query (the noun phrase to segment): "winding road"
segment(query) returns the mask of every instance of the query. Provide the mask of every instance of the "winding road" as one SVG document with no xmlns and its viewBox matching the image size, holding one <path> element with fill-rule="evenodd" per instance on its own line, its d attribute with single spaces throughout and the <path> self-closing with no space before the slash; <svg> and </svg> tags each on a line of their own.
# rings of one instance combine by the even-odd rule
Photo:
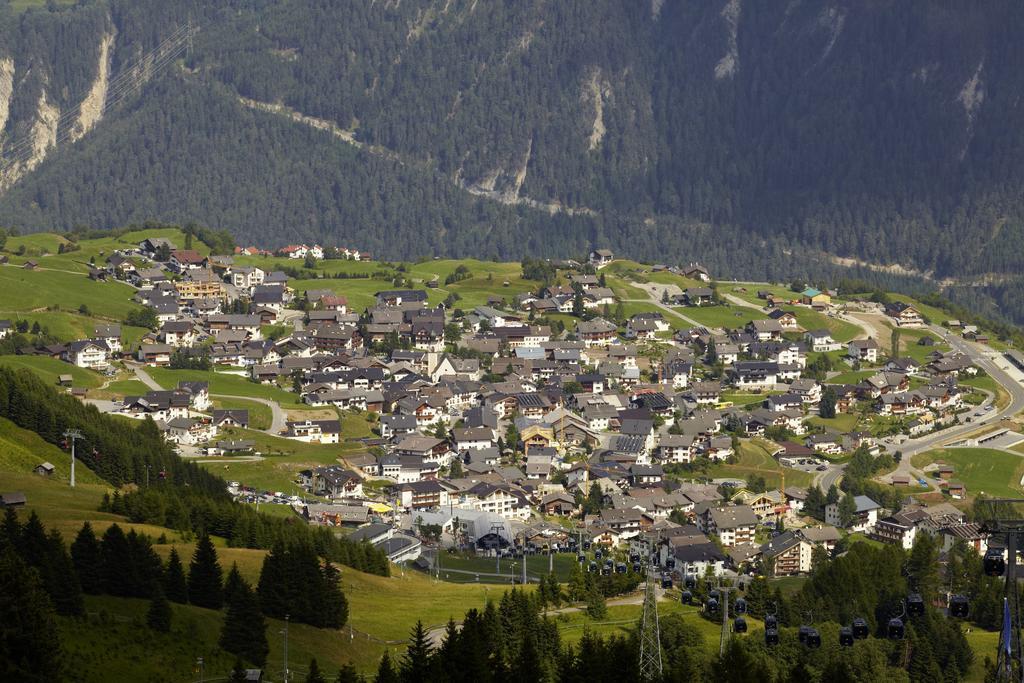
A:
<svg viewBox="0 0 1024 683">
<path fill-rule="evenodd" d="M 286 428 L 286 414 L 279 404 L 271 400 L 246 395 L 242 396 L 222 394 L 211 394 L 212 398 L 242 399 L 262 404 L 270 408 L 272 415 L 271 425 L 268 429 L 258 430 L 272 436 L 279 436 Z M 133 370 L 137 378 L 153 390 L 158 391 L 166 390 L 152 378 L 141 365 L 133 363 L 128 366 Z"/>
</svg>

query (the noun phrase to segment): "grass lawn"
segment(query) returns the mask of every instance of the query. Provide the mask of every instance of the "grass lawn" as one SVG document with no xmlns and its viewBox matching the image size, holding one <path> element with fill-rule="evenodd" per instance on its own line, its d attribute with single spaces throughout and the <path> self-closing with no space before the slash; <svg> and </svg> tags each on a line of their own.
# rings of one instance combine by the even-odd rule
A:
<svg viewBox="0 0 1024 683">
<path fill-rule="evenodd" d="M 60 360 L 47 357 L 12 355 L 2 355 L 0 359 L 0 364 L 15 368 L 21 368 L 28 369 L 40 377 L 45 383 L 56 385 L 60 374 L 70 374 L 73 379 L 73 385 L 77 387 L 94 388 L 99 387 L 104 380 L 98 372 L 78 367 Z"/>
<path fill-rule="evenodd" d="M 240 397 L 248 396 L 276 401 L 284 408 L 293 407 L 298 408 L 303 406 L 297 394 L 282 389 L 274 385 L 259 384 L 239 375 L 197 370 L 174 370 L 167 368 L 146 368 L 147 373 L 164 388 L 169 389 L 176 387 L 179 381 L 208 381 L 210 394 L 221 394 Z"/>
<path fill-rule="evenodd" d="M 715 478 L 734 478 L 746 480 L 751 475 L 763 476 L 768 487 L 778 487 L 781 482 L 783 469 L 769 453 L 766 443 L 757 439 L 749 441 L 742 441 L 740 448 L 738 462 L 734 464 L 721 463 L 708 467 L 708 476 Z M 809 486 L 813 478 L 813 474 L 785 468 L 785 476 L 787 485 L 802 486 Z"/>
<path fill-rule="evenodd" d="M 865 379 L 879 372 L 875 370 L 865 370 L 855 371 L 851 370 L 842 372 L 835 376 L 827 379 L 827 382 L 833 384 L 856 384 Z"/>
<path fill-rule="evenodd" d="M 959 379 L 958 384 L 964 385 L 979 389 L 985 390 L 995 394 L 995 403 L 997 410 L 1001 410 L 1009 404 L 1010 397 L 1004 388 L 989 375 Z"/>
<path fill-rule="evenodd" d="M 347 298 L 349 309 L 358 312 L 373 306 L 375 302 L 374 294 L 379 291 L 394 288 L 390 281 L 374 279 L 354 278 L 352 279 L 299 279 L 290 281 L 288 285 L 292 287 L 298 292 L 305 292 L 312 289 L 327 289 Z"/>
<path fill-rule="evenodd" d="M 834 418 L 830 418 L 812 417 L 805 421 L 809 424 L 821 426 L 830 431 L 836 431 L 842 433 L 847 433 L 853 430 L 856 426 L 858 419 L 858 415 L 853 413 L 837 413 Z"/>
<path fill-rule="evenodd" d="M 914 467 L 921 468 L 938 460 L 954 466 L 953 480 L 964 483 L 970 495 L 976 495 L 984 492 L 987 496 L 1004 497 L 1019 497 L 1024 490 L 1019 483 L 1024 475 L 1024 458 L 1003 451 L 983 448 L 956 448 L 952 449 L 935 449 L 913 456 L 912 463 Z"/>
<path fill-rule="evenodd" d="M 14 266 L 0 267 L 0 289 L 4 294 L 4 313 L 19 311 L 29 312 L 54 306 L 66 311 L 77 311 L 83 304 L 94 315 L 121 321 L 130 311 L 141 308 L 130 301 L 135 292 L 130 286 L 117 282 L 99 282 L 90 280 L 83 275 L 63 272 L 40 270 L 30 271 Z"/>
<path fill-rule="evenodd" d="M 446 575 L 445 569 L 490 574 L 500 573 L 510 577 L 514 565 L 515 577 L 520 577 L 522 572 L 522 560 L 511 560 L 503 557 L 496 569 L 496 559 L 469 555 L 451 555 L 444 552 L 441 557 L 441 578 L 446 581 L 459 582 L 473 582 L 477 580 L 474 576 L 459 574 Z M 554 557 L 554 570 L 560 581 L 564 582 L 568 581 L 577 563 L 575 554 L 557 553 Z M 528 578 L 532 579 L 548 574 L 549 556 L 539 554 L 526 557 Z M 494 583 L 504 583 L 493 576 L 481 576 L 480 581 Z"/>
<path fill-rule="evenodd" d="M 270 428 L 272 421 L 272 413 L 270 408 L 263 404 L 243 399 L 235 398 L 216 398 L 211 400 L 216 409 L 244 409 L 248 410 L 250 428 L 257 430 Z"/>
<path fill-rule="evenodd" d="M 760 319 L 764 317 L 758 315 L 756 311 L 742 306 L 732 306 L 724 304 L 720 305 L 693 307 L 680 307 L 676 309 L 683 315 L 696 321 L 707 327 L 718 328 L 742 328 L 748 322 L 754 319 Z"/>
<path fill-rule="evenodd" d="M 969 632 L 965 634 L 967 641 L 975 655 L 973 662 L 964 680 L 970 683 L 980 683 L 985 680 L 985 669 L 984 664 L 986 656 L 995 662 L 1001 634 L 997 631 L 986 631 L 976 627 L 972 627 Z"/>
</svg>

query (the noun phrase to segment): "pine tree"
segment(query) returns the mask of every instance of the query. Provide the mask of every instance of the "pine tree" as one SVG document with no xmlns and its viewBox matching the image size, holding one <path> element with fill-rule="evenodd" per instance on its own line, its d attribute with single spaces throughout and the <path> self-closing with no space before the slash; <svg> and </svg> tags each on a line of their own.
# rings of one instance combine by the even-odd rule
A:
<svg viewBox="0 0 1024 683">
<path fill-rule="evenodd" d="M 127 595 L 128 575 L 131 570 L 131 555 L 127 540 L 121 528 L 115 522 L 104 532 L 101 547 L 101 552 L 103 563 L 102 567 L 104 592 L 111 595 L 123 596 Z"/>
<path fill-rule="evenodd" d="M 2 537 L 6 540 L 10 547 L 16 548 L 20 546 L 21 525 L 18 519 L 16 510 L 12 507 L 7 507 L 4 512 L 4 519 L 2 527 Z"/>
<path fill-rule="evenodd" d="M 365 679 L 362 675 L 358 673 L 354 666 L 350 663 L 346 663 L 341 667 L 335 680 L 335 683 L 365 683 Z"/>
<path fill-rule="evenodd" d="M 400 667 L 401 678 L 404 683 L 426 683 L 432 679 L 431 672 L 431 647 L 426 635 L 422 622 L 418 620 L 413 628 L 410 638 L 410 642 Z"/>
<path fill-rule="evenodd" d="M 224 582 L 223 591 L 224 604 L 230 604 L 237 593 L 245 589 L 245 582 L 238 570 L 237 563 L 232 563 L 232 566 Z"/>
<path fill-rule="evenodd" d="M 329 562 L 325 562 L 322 569 L 322 573 L 324 585 L 321 607 L 324 615 L 324 626 L 331 628 L 339 629 L 343 627 L 347 621 L 349 611 L 347 599 L 341 589 L 340 572 Z"/>
<path fill-rule="evenodd" d="M 52 599 L 57 613 L 66 616 L 83 616 L 85 611 L 81 586 L 72 561 L 59 531 L 53 528 L 47 538 L 48 548 L 44 566 L 39 569 L 46 588 Z"/>
<path fill-rule="evenodd" d="M 58 628 L 52 604 L 37 575 L 18 555 L 7 536 L 8 530 L 0 544 L 0 625 L 0 680 L 46 683 L 63 679 L 63 659 Z"/>
<path fill-rule="evenodd" d="M 223 604 L 222 572 L 217 557 L 216 551 L 208 535 L 204 534 L 199 540 L 190 564 L 188 583 L 188 591 L 190 602 L 196 606 L 219 610 Z"/>
<path fill-rule="evenodd" d="M 310 660 L 309 669 L 305 681 L 307 683 L 326 683 L 326 681 L 320 670 L 318 663 L 315 657 Z"/>
<path fill-rule="evenodd" d="M 232 598 L 228 604 L 220 639 L 220 646 L 225 650 L 261 667 L 265 664 L 269 649 L 266 636 L 266 621 L 260 609 L 259 600 L 249 584 L 243 579 L 237 589 L 232 592 Z"/>
<path fill-rule="evenodd" d="M 389 654 L 386 651 L 380 662 L 376 675 L 374 679 L 374 683 L 401 683 L 401 679 L 395 670 Z"/>
<path fill-rule="evenodd" d="M 166 597 L 173 602 L 185 605 L 188 601 L 188 588 L 183 566 L 176 548 L 172 547 L 164 574 L 164 589 Z"/>
<path fill-rule="evenodd" d="M 147 625 L 153 630 L 165 633 L 169 632 L 171 627 L 172 615 L 170 604 L 160 583 L 157 583 L 147 613 Z"/>
<path fill-rule="evenodd" d="M 102 592 L 103 586 L 103 564 L 101 547 L 90 523 L 86 521 L 78 533 L 70 549 L 72 560 L 83 591 L 88 594 L 97 594 Z"/>
</svg>

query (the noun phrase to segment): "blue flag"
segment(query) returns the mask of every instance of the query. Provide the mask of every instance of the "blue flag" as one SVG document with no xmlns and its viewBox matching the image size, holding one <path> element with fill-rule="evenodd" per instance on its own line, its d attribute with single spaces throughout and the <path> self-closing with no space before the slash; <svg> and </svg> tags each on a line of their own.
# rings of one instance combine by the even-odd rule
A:
<svg viewBox="0 0 1024 683">
<path fill-rule="evenodd" d="M 1011 643 L 1012 639 L 1011 634 L 1011 616 L 1007 598 L 1004 597 L 1004 609 L 1002 635 L 1002 647 L 1008 657 L 1011 655 Z"/>
</svg>

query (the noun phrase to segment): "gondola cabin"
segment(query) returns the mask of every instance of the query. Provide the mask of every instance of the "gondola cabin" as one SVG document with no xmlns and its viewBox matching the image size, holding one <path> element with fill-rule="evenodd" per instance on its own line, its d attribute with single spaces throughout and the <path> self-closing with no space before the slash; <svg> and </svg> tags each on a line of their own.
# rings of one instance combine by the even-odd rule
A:
<svg viewBox="0 0 1024 683">
<path fill-rule="evenodd" d="M 712 597 L 707 600 L 705 607 L 707 612 L 712 614 L 717 613 L 719 607 L 719 603 L 718 599 Z"/>
<path fill-rule="evenodd" d="M 820 648 L 822 643 L 820 634 L 815 628 L 809 628 L 806 638 L 805 644 L 808 648 L 815 649 Z"/>
<path fill-rule="evenodd" d="M 953 595 L 950 601 L 949 608 L 949 612 L 951 616 L 962 619 L 967 618 L 969 611 L 969 599 L 964 595 Z"/>
<path fill-rule="evenodd" d="M 986 553 L 983 560 L 983 570 L 986 575 L 994 577 L 1002 576 L 1005 572 L 1006 567 L 1006 563 L 1001 549 L 994 548 L 990 548 Z"/>
<path fill-rule="evenodd" d="M 839 644 L 843 647 L 853 647 L 855 640 L 852 627 L 841 627 L 839 631 Z"/>
<path fill-rule="evenodd" d="M 914 617 L 919 617 L 924 615 L 925 611 L 925 605 L 922 596 L 918 593 L 912 593 L 908 595 L 906 606 L 908 615 Z"/>
<path fill-rule="evenodd" d="M 737 616 L 734 620 L 733 625 L 733 631 L 736 633 L 747 633 L 747 624 L 745 619 L 741 616 Z"/>
<path fill-rule="evenodd" d="M 744 598 L 738 598 L 735 602 L 734 608 L 737 614 L 745 614 L 748 610 L 747 603 Z"/>
<path fill-rule="evenodd" d="M 765 633 L 765 642 L 767 646 L 773 646 L 778 645 L 779 641 L 779 636 L 777 628 L 766 628 Z"/>
<path fill-rule="evenodd" d="M 860 640 L 868 638 L 870 630 L 867 621 L 864 619 L 859 617 L 852 620 L 852 631 L 853 637 Z"/>
<path fill-rule="evenodd" d="M 684 590 L 681 596 L 681 600 L 682 604 L 688 605 L 692 603 L 693 595 L 690 590 Z"/>
<path fill-rule="evenodd" d="M 896 640 L 902 640 L 905 632 L 905 627 L 902 619 L 895 617 L 890 619 L 887 626 L 887 635 L 889 639 Z"/>
</svg>

